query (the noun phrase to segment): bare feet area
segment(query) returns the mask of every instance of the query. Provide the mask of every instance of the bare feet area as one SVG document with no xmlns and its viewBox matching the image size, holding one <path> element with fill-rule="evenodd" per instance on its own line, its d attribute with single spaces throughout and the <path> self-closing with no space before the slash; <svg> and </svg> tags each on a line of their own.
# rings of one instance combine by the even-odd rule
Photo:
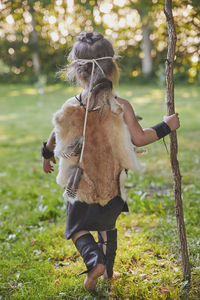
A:
<svg viewBox="0 0 200 300">
<path fill-rule="evenodd" d="M 98 279 L 102 274 L 103 276 L 103 274 L 105 270 L 105 266 L 102 264 L 98 264 L 95 268 L 90 271 L 87 276 L 84 283 L 85 289 L 89 291 L 94 291 L 96 287 Z"/>
<path fill-rule="evenodd" d="M 120 272 L 114 271 L 113 274 L 112 279 L 115 280 L 116 280 L 122 277 L 122 274 Z"/>
<path fill-rule="evenodd" d="M 113 270 L 113 274 L 112 278 L 109 279 L 112 280 L 116 280 L 120 278 L 121 278 L 122 274 L 120 272 L 114 271 Z M 103 276 L 101 276 L 102 280 L 106 281 L 109 280 L 108 275 L 107 277 L 107 272 L 104 272 Z"/>
</svg>

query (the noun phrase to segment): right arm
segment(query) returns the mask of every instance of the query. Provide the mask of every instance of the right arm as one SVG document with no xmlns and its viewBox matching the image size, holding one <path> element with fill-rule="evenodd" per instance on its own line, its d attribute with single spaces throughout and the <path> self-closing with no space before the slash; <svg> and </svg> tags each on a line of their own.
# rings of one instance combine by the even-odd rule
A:
<svg viewBox="0 0 200 300">
<path fill-rule="evenodd" d="M 123 104 L 124 108 L 124 120 L 128 127 L 131 137 L 133 144 L 139 147 L 147 145 L 152 143 L 159 139 L 156 132 L 153 128 L 149 128 L 143 129 L 138 122 L 133 109 L 131 105 L 128 101 L 121 98 L 118 98 L 119 103 Z M 179 121 L 178 114 L 174 114 L 170 116 L 164 116 L 164 121 L 169 127 L 171 131 L 178 129 L 180 125 Z"/>
</svg>

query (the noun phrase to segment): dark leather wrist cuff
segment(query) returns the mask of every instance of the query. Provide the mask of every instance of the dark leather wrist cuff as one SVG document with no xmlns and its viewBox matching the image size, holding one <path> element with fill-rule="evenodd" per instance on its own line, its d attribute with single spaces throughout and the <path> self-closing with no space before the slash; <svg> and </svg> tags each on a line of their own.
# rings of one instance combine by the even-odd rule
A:
<svg viewBox="0 0 200 300">
<path fill-rule="evenodd" d="M 48 159 L 54 156 L 54 152 L 49 150 L 46 146 L 47 142 L 45 142 L 44 144 L 43 142 L 43 147 L 41 149 L 41 153 L 42 157 L 45 157 L 43 158 Z"/>
<path fill-rule="evenodd" d="M 164 137 L 170 133 L 171 131 L 170 127 L 169 127 L 164 121 L 152 127 L 152 129 L 154 129 L 155 130 L 158 137 L 158 139 L 160 139 Z"/>
</svg>

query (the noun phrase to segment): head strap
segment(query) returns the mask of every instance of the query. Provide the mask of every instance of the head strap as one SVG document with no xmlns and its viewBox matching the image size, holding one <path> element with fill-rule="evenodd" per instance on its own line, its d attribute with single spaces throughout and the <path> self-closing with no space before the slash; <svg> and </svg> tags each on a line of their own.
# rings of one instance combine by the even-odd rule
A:
<svg viewBox="0 0 200 300">
<path fill-rule="evenodd" d="M 88 63 L 92 63 L 92 64 L 94 67 L 96 63 L 97 67 L 99 67 L 99 68 L 104 76 L 105 76 L 105 74 L 103 70 L 99 64 L 98 61 L 100 60 L 109 59 L 113 59 L 113 57 L 109 56 L 107 57 L 103 57 L 92 59 L 77 59 L 73 62 L 77 62 L 81 65 L 84 65 Z M 94 79 L 92 77 L 92 73 L 91 75 L 91 79 Z M 90 80 L 90 81 L 91 82 L 93 80 Z"/>
</svg>

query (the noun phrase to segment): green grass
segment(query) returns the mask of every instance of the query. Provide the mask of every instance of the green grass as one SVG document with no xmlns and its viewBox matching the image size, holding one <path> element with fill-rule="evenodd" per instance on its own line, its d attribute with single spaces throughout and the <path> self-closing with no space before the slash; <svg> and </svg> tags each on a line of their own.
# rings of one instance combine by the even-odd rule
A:
<svg viewBox="0 0 200 300">
<path fill-rule="evenodd" d="M 142 175 L 130 174 L 126 183 L 130 212 L 122 214 L 119 218 L 117 224 L 119 235 L 117 256 L 114 270 L 121 272 L 121 278 L 110 283 L 99 281 L 96 294 L 91 294 L 85 291 L 83 287 L 84 276 L 77 276 L 84 268 L 83 262 L 71 241 L 64 240 L 65 214 L 66 204 L 62 197 L 62 191 L 55 181 L 57 166 L 54 174 L 45 175 L 42 170 L 40 151 L 42 142 L 46 140 L 52 128 L 51 121 L 53 112 L 57 110 L 66 99 L 79 92 L 78 88 L 60 85 L 46 86 L 43 95 L 39 95 L 34 87 L 22 85 L 5 85 L 0 87 L 0 140 L 1 144 L 0 155 L 1 166 L 0 173 L 0 299 L 49 299 L 174 299 L 180 299 L 183 286 L 178 242 L 174 209 L 173 186 L 169 158 L 161 140 L 146 147 L 147 152 L 143 154 L 138 154 L 143 170 Z M 199 119 L 200 103 L 198 98 L 200 87 L 182 87 L 178 86 L 175 93 L 176 109 L 180 115 L 181 127 L 178 131 L 179 149 L 179 162 L 182 175 L 184 211 L 192 272 L 191 288 L 189 299 L 200 299 L 200 243 L 199 226 L 200 214 L 199 207 L 200 185 L 200 160 L 199 156 L 200 140 Z M 135 86 L 125 85 L 118 88 L 119 95 L 131 101 L 137 113 L 144 118 L 141 122 L 142 127 L 150 127 L 161 121 L 166 109 L 164 103 L 164 90 L 155 86 Z M 165 141 L 169 144 L 168 136 Z"/>
</svg>

